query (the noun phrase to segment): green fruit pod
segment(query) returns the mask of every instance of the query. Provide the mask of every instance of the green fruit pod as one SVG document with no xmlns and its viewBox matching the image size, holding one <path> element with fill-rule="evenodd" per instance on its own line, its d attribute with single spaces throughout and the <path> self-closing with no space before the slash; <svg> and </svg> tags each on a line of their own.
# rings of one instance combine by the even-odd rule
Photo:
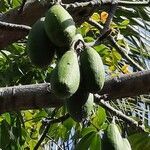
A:
<svg viewBox="0 0 150 150">
<path fill-rule="evenodd" d="M 64 99 L 68 98 L 74 94 L 77 90 L 79 86 L 80 78 L 80 74 L 78 61 L 76 52 L 72 50 L 70 50 L 65 53 L 64 54 L 61 58 L 56 67 L 52 72 L 51 77 L 51 86 L 52 90 L 58 98 Z"/>
<path fill-rule="evenodd" d="M 127 138 L 123 138 L 124 149 L 127 150 L 132 150 L 131 146 Z"/>
<path fill-rule="evenodd" d="M 51 62 L 54 56 L 54 52 L 55 52 L 53 44 L 49 41 L 49 38 L 48 38 L 44 28 L 44 18 L 40 18 L 32 27 L 32 28 L 29 33 L 27 43 L 27 49 L 31 62 L 35 65 L 39 67 L 44 67 L 48 66 Z"/>
<path fill-rule="evenodd" d="M 85 92 L 79 89 L 73 96 L 68 99 L 67 98 L 66 105 L 68 112 L 73 119 L 78 122 L 80 122 L 84 120 L 86 118 L 91 117 L 89 116 L 93 113 L 92 112 L 94 105 L 94 98 L 93 94 Z"/>
<path fill-rule="evenodd" d="M 101 90 L 104 84 L 105 78 L 105 72 L 103 63 L 101 58 L 99 54 L 91 47 L 87 47 L 81 54 L 80 58 L 80 62 L 81 66 L 80 68 L 81 72 L 82 88 L 91 93 L 96 93 Z"/>
<path fill-rule="evenodd" d="M 123 140 L 123 139 L 116 124 L 113 122 L 114 123 L 110 123 L 107 130 L 107 136 L 108 140 L 112 147 L 112 149 L 117 150 L 123 150 L 124 149 Z"/>
<path fill-rule="evenodd" d="M 46 15 L 45 22 L 45 29 L 47 34 L 49 38 L 53 43 L 54 44 L 59 47 L 69 47 L 70 45 L 70 43 L 73 37 L 75 36 L 76 32 L 75 22 L 74 22 L 72 17 L 61 5 L 57 4 L 53 6 L 48 10 L 48 11 Z"/>
</svg>

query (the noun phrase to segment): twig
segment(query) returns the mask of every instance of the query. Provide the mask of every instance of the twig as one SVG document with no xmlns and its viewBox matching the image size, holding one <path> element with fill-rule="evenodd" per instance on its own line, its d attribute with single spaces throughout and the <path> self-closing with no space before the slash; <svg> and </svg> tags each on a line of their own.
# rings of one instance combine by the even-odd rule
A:
<svg viewBox="0 0 150 150">
<path fill-rule="evenodd" d="M 109 29 L 110 28 L 110 24 L 113 18 L 117 8 L 118 4 L 118 0 L 113 0 L 111 6 L 110 4 L 110 9 L 108 13 L 108 17 L 104 25 L 104 27 L 101 32 L 101 35 L 105 34 Z"/>
<path fill-rule="evenodd" d="M 110 33 L 107 37 L 108 39 L 111 43 L 122 56 L 123 57 L 124 57 L 135 67 L 140 71 L 141 71 L 145 70 L 131 58 L 126 52 L 126 50 L 119 45 L 117 43 L 113 37 L 112 35 L 111 37 Z M 91 24 L 100 30 L 102 30 L 103 29 L 101 25 L 100 25 L 95 21 L 91 19 L 89 19 L 88 22 L 89 23 Z M 101 36 L 94 42 L 90 44 L 94 45 L 99 45 L 102 41 L 103 38 Z"/>
<path fill-rule="evenodd" d="M 22 3 L 18 11 L 18 14 L 21 14 L 23 11 L 23 9 L 27 0 L 22 0 Z"/>
<path fill-rule="evenodd" d="M 102 99 L 101 100 L 101 96 L 97 94 L 93 95 L 95 96 L 97 103 L 101 105 L 102 107 L 106 108 L 106 110 L 113 112 L 115 115 L 121 118 L 129 123 L 130 123 L 141 129 L 143 131 L 145 131 L 145 126 L 143 125 L 139 125 L 139 123 L 133 119 L 127 116 L 120 111 L 116 109 L 109 104 L 105 101 Z"/>
<path fill-rule="evenodd" d="M 69 8 L 71 9 L 79 7 L 87 7 L 89 6 L 94 7 L 98 7 L 102 5 L 112 4 L 113 2 L 113 4 L 117 3 L 117 0 L 112 0 L 114 1 L 110 0 L 90 0 L 92 1 L 78 2 L 66 4 L 60 3 L 63 7 L 67 9 Z M 136 2 L 122 1 L 118 1 L 118 5 L 121 6 L 135 6 L 137 7 L 138 5 L 143 6 L 149 6 L 150 1 L 146 2 Z"/>
<path fill-rule="evenodd" d="M 64 149 L 60 146 L 59 146 L 57 142 L 48 135 L 46 133 L 46 137 L 56 144 L 59 149 L 62 150 Z"/>
<path fill-rule="evenodd" d="M 61 3 L 62 6 L 67 9 L 69 8 L 70 9 L 81 7 L 89 7 L 100 6 L 102 4 L 101 1 L 97 0 L 90 0 L 92 1 L 84 2 L 78 2 L 66 4 Z"/>
<path fill-rule="evenodd" d="M 140 2 L 138 1 L 139 2 L 135 1 L 134 2 L 132 1 L 133 2 L 129 1 L 122 1 L 122 0 L 118 2 L 120 6 L 128 6 L 132 7 L 143 6 L 149 6 L 150 4 L 150 0 Z"/>
<path fill-rule="evenodd" d="M 1 28 L 9 30 L 19 30 L 29 32 L 31 28 L 31 27 L 26 25 L 22 25 L 10 23 L 0 21 L 0 28 Z"/>
<path fill-rule="evenodd" d="M 67 114 L 64 116 L 60 117 L 56 119 L 50 120 L 45 128 L 45 130 L 44 130 L 42 135 L 38 142 L 37 143 L 34 148 L 34 150 L 38 150 L 39 147 L 45 138 L 48 132 L 51 125 L 52 124 L 62 122 L 70 117 L 70 116 L 71 115 Z"/>
<path fill-rule="evenodd" d="M 113 46 L 114 46 L 119 53 L 123 56 L 135 67 L 140 71 L 143 71 L 145 69 L 142 67 L 138 64 L 127 54 L 125 49 L 118 45 L 114 38 L 112 37 L 114 36 L 109 35 L 108 37 Z"/>
</svg>

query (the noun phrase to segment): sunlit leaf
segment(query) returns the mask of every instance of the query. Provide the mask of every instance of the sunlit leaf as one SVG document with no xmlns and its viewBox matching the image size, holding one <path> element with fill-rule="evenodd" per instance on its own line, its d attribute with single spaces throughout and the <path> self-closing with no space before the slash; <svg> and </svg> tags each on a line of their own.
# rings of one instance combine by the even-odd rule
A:
<svg viewBox="0 0 150 150">
<path fill-rule="evenodd" d="M 92 19 L 98 22 L 99 20 L 100 22 L 100 17 L 98 13 L 93 13 L 92 17 L 91 15 L 91 19 Z"/>
<path fill-rule="evenodd" d="M 96 113 L 94 113 L 96 114 L 91 117 L 93 118 L 91 122 L 92 122 L 93 126 L 99 129 L 100 129 L 102 124 L 106 121 L 106 113 L 104 108 L 100 107 L 99 107 Z"/>
</svg>

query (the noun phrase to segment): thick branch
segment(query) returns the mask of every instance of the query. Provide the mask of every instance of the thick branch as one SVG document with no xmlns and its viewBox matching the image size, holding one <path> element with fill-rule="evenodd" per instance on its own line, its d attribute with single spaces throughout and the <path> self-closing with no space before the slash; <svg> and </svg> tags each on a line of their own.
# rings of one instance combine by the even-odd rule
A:
<svg viewBox="0 0 150 150">
<path fill-rule="evenodd" d="M 12 9 L 9 11 L 3 14 L 0 14 L 0 21 L 10 23 L 17 24 L 21 24 L 29 26 L 32 26 L 35 21 L 41 17 L 45 15 L 46 12 L 50 6 L 50 2 L 52 2 L 52 0 L 46 0 L 42 1 L 34 0 L 30 0 L 25 3 L 24 7 L 21 8 L 21 12 L 19 7 Z M 63 0 L 61 1 L 67 5 L 62 5 L 66 8 L 67 8 L 73 17 L 76 23 L 80 24 L 81 23 L 94 12 L 97 10 L 100 10 L 101 8 L 110 6 L 112 0 L 101 0 L 103 1 L 95 0 L 87 1 L 84 3 L 82 3 L 82 1 L 77 3 L 73 3 L 77 0 Z M 18 30 L 20 32 L 5 30 L 1 28 L 0 29 L 0 49 L 1 49 L 12 43 L 24 38 L 28 33 L 28 32 Z M 132 3 L 133 4 L 128 4 L 125 2 L 120 1 L 118 4 L 120 5 L 118 6 L 127 5 L 135 5 Z M 148 5 L 148 1 L 147 3 L 139 3 L 141 5 L 146 6 Z M 135 3 L 137 4 L 136 6 L 137 8 L 138 3 Z M 72 3 L 69 5 L 67 4 Z M 84 1 L 86 0 L 82 0 Z"/>
<path fill-rule="evenodd" d="M 146 94 L 150 92 L 150 71 L 141 71 L 139 72 L 127 75 L 123 75 L 119 77 L 116 77 L 112 79 L 107 80 L 105 83 L 104 87 L 100 93 L 98 94 L 107 94 L 107 99 L 113 99 L 127 97 L 138 96 L 136 95 Z"/>
<path fill-rule="evenodd" d="M 20 31 L 18 30 L 25 31 L 28 33 L 30 31 L 31 27 L 25 25 L 21 25 L 9 23 L 4 22 L 0 21 L 0 28 L 6 30 L 10 30 L 8 31 L 13 30 Z"/>
<path fill-rule="evenodd" d="M 19 86 L 9 87 L 0 88 L 0 102 L 1 100 L 0 107 L 0 113 L 4 113 L 5 112 L 19 110 L 34 109 L 50 107 L 57 107 L 62 105 L 64 101 L 57 98 L 56 98 L 50 89 L 50 83 L 43 83 L 43 84 L 23 85 Z M 150 71 L 142 71 L 144 72 L 139 72 L 128 75 L 125 75 L 111 79 L 107 80 L 105 83 L 104 87 L 101 92 L 98 93 L 101 95 L 107 95 L 105 99 L 106 100 L 115 99 L 119 98 L 135 96 L 143 94 L 146 94 L 150 92 Z"/>
<path fill-rule="evenodd" d="M 21 24 L 29 26 L 33 26 L 32 25 L 36 20 L 44 15 L 48 8 L 49 2 L 48 4 L 48 0 L 43 4 L 36 0 L 30 0 L 29 2 L 28 0 L 24 7 L 21 13 L 19 11 L 19 7 L 13 9 L 3 14 L 0 14 L 0 21 L 4 22 L 17 24 Z M 0 28 L 0 49 L 1 49 L 5 47 L 9 44 L 17 41 L 24 38 L 28 33 L 27 31 L 20 31 L 19 29 L 19 32 L 15 30 L 10 30 L 12 31 L 2 28 Z"/>
<path fill-rule="evenodd" d="M 44 107 L 56 107 L 62 105 L 62 100 L 59 99 L 54 96 L 50 90 L 50 84 L 48 83 L 44 83 L 42 84 L 26 85 L 10 87 L 1 88 L 0 91 L 0 113 L 11 111 L 27 109 L 36 109 Z"/>
</svg>

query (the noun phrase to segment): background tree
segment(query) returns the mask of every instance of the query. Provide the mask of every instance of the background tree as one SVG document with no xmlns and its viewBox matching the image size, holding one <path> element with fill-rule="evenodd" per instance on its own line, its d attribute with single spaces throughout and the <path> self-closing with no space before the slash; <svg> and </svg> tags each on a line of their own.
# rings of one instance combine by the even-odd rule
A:
<svg viewBox="0 0 150 150">
<path fill-rule="evenodd" d="M 50 90 L 50 76 L 55 64 L 55 60 L 49 67 L 40 69 L 31 64 L 26 49 L 27 36 L 33 24 L 41 17 L 43 17 L 52 4 L 52 0 L 32 0 L 28 1 L 14 0 L 1 0 L 0 3 L 0 82 L 0 98 L 1 102 L 0 109 L 1 114 L 0 119 L 0 148 L 5 149 L 41 149 L 47 144 L 52 148 L 69 149 L 77 147 L 83 149 L 101 149 L 104 142 L 104 136 L 108 126 L 114 117 L 119 127 L 123 137 L 128 137 L 133 150 L 148 150 L 150 146 L 149 127 L 150 123 L 149 116 L 150 116 L 149 107 L 150 98 L 148 94 L 150 90 L 150 80 L 149 61 L 150 57 L 149 53 L 150 41 L 149 39 L 150 35 L 150 14 L 149 1 L 140 1 L 136 2 L 132 1 L 89 1 L 77 2 L 74 0 L 63 0 L 61 5 L 69 11 L 75 22 L 86 43 L 93 46 L 102 58 L 105 66 L 106 80 L 104 87 L 98 94 L 95 94 L 95 106 L 93 111 L 93 115 L 86 119 L 80 123 L 76 122 L 71 118 L 60 100 L 54 96 Z"/>
</svg>

